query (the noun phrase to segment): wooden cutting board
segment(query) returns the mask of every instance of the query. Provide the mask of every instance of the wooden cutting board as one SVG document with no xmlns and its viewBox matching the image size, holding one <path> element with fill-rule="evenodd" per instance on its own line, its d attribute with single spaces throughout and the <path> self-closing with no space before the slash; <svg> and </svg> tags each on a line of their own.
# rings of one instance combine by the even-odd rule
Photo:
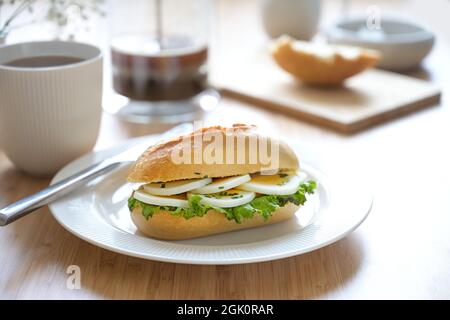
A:
<svg viewBox="0 0 450 320">
<path fill-rule="evenodd" d="M 265 52 L 244 57 L 240 56 L 229 59 L 227 63 L 222 63 L 222 67 L 215 65 L 210 78 L 211 85 L 222 91 L 225 95 L 229 95 L 266 108 L 285 113 L 305 121 L 319 125 L 345 133 L 353 133 L 423 108 L 437 105 L 440 99 L 440 89 L 429 82 L 398 74 L 377 69 L 369 70 L 347 80 L 344 86 L 336 88 L 320 88 L 302 85 L 278 67 Z"/>
</svg>

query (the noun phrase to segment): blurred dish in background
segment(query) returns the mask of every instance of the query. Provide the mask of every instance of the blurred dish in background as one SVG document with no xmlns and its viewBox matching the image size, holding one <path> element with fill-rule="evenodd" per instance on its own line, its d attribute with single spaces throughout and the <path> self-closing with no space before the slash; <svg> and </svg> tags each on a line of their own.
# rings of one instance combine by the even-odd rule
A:
<svg viewBox="0 0 450 320">
<path fill-rule="evenodd" d="M 380 25 L 369 28 L 366 18 L 352 18 L 346 19 L 338 23 L 327 30 L 326 35 L 329 42 L 335 44 L 339 44 L 354 45 L 377 50 L 382 53 L 382 58 L 377 66 L 381 68 L 397 71 L 403 71 L 417 67 L 424 58 L 428 55 L 432 48 L 435 40 L 434 33 L 415 23 L 393 18 L 383 18 L 380 19 Z"/>
<path fill-rule="evenodd" d="M 339 85 L 346 79 L 365 70 L 375 65 L 380 59 L 380 54 L 376 51 L 353 46 L 332 45 L 294 40 L 287 36 L 282 36 L 273 43 L 272 50 L 272 56 L 281 68 L 303 82 L 308 84 L 321 85 Z"/>
<path fill-rule="evenodd" d="M 321 5 L 321 1 L 317 0 L 262 0 L 262 17 L 263 25 L 268 35 L 273 39 L 285 34 L 298 39 L 305 40 L 311 39 L 316 33 L 320 19 Z"/>
<path fill-rule="evenodd" d="M 206 80 L 206 65 L 208 49 L 204 43 L 197 44 L 186 36 L 166 36 L 162 42 L 144 35 L 127 35 L 114 39 L 112 44 L 113 80 L 114 89 L 120 94 L 136 100 L 157 101 L 189 99 L 205 90 Z"/>
<path fill-rule="evenodd" d="M 182 2 L 171 0 L 131 0 L 125 9 L 123 1 L 112 1 L 110 15 L 114 23 L 111 27 L 111 48 L 113 85 L 115 92 L 125 98 L 126 104 L 117 114 L 135 122 L 172 122 L 189 121 L 195 119 L 200 111 L 211 110 L 210 104 L 206 110 L 202 103 L 206 97 L 218 104 L 218 94 L 207 88 L 207 77 L 209 4 L 207 0 L 187 0 Z M 118 24 L 119 19 L 128 22 Z"/>
</svg>

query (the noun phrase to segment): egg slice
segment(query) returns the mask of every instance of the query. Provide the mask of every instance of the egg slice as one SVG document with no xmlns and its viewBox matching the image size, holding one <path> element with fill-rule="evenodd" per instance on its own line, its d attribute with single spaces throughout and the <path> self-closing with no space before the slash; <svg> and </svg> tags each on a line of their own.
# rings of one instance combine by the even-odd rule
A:
<svg viewBox="0 0 450 320">
<path fill-rule="evenodd" d="M 185 195 L 160 196 L 151 195 L 145 192 L 138 190 L 134 191 L 134 198 L 147 204 L 159 206 L 167 206 L 187 208 L 188 206 L 188 202 L 186 199 Z"/>
<path fill-rule="evenodd" d="M 254 177 L 248 182 L 236 187 L 240 190 L 244 190 L 268 195 L 290 195 L 295 193 L 302 182 L 305 178 L 304 176 L 300 177 L 294 173 L 282 173 L 274 175 L 259 175 Z"/>
<path fill-rule="evenodd" d="M 229 208 L 239 206 L 250 202 L 256 197 L 254 192 L 243 191 L 234 189 L 229 190 L 213 194 L 208 194 L 204 195 L 188 193 L 188 199 L 194 195 L 202 197 L 200 203 L 202 204 L 220 208 Z"/>
<path fill-rule="evenodd" d="M 203 187 L 208 184 L 212 182 L 212 178 L 205 178 L 203 179 L 198 179 L 182 180 L 170 182 L 162 183 L 152 183 L 144 185 L 143 187 L 146 192 L 153 195 L 157 195 L 168 196 L 172 195 L 179 194 L 199 188 Z"/>
<path fill-rule="evenodd" d="M 237 176 L 224 178 L 214 179 L 212 183 L 208 184 L 203 187 L 195 189 L 191 191 L 192 193 L 203 194 L 210 194 L 217 193 L 231 189 L 236 187 L 251 180 L 251 176 L 247 174 L 245 175 Z"/>
</svg>

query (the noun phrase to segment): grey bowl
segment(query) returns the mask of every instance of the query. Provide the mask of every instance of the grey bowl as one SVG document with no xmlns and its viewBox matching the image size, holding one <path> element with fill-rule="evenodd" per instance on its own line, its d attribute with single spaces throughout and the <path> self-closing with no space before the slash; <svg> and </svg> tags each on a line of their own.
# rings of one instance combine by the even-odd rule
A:
<svg viewBox="0 0 450 320">
<path fill-rule="evenodd" d="M 432 48 L 435 40 L 434 34 L 423 27 L 413 22 L 394 18 L 382 18 L 380 27 L 382 28 L 370 30 L 367 25 L 366 18 L 350 18 L 337 23 L 326 31 L 326 36 L 329 43 L 340 44 L 353 45 L 377 50 L 381 52 L 383 57 L 377 67 L 391 70 L 400 71 L 411 69 L 418 66 L 423 59 L 428 55 Z"/>
</svg>

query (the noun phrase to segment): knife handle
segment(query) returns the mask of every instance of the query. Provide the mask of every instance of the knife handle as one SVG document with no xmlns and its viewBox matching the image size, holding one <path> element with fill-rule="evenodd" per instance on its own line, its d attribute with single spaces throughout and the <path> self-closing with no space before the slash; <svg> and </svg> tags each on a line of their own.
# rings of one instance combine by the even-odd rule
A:
<svg viewBox="0 0 450 320">
<path fill-rule="evenodd" d="M 81 171 L 76 174 L 62 180 L 36 193 L 11 204 L 0 210 L 0 226 L 4 226 L 38 209 L 63 196 L 91 180 L 99 176 L 116 168 L 122 164 L 118 162 L 112 163 L 103 162 L 91 166 Z"/>
</svg>

